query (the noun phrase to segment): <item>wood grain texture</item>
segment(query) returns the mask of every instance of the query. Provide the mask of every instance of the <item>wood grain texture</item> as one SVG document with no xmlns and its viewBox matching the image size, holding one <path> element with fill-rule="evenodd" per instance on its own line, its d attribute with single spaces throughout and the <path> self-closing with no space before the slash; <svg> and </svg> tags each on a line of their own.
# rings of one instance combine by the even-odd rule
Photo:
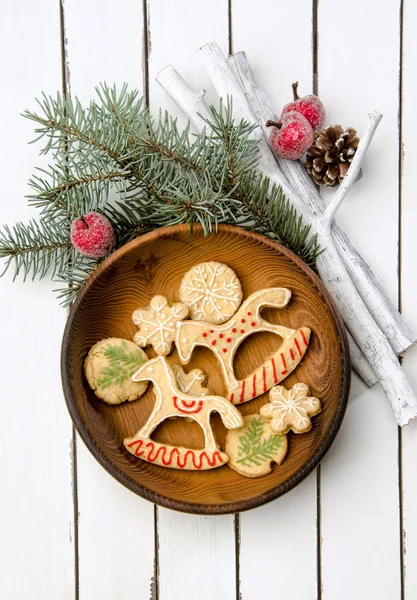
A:
<svg viewBox="0 0 417 600">
<path fill-rule="evenodd" d="M 375 108 L 384 114 L 373 144 L 364 162 L 364 177 L 353 188 L 349 197 L 338 213 L 338 219 L 364 257 L 375 270 L 393 301 L 397 297 L 398 183 L 398 122 L 399 32 L 399 3 L 391 0 L 371 1 L 364 4 L 357 0 L 344 4 L 320 0 L 318 15 L 319 67 L 319 92 L 327 110 L 327 122 L 356 127 L 359 132 L 364 131 L 368 120 L 368 111 Z M 321 500 L 322 504 L 322 568 L 323 600 L 376 597 L 386 600 L 394 600 L 400 597 L 398 458 L 397 428 L 380 387 L 368 391 L 354 378 L 346 419 L 331 453 L 322 464 Z M 338 32 L 329 26 L 330 21 L 354 30 L 359 42 L 352 45 L 348 56 L 341 53 L 335 63 L 334 49 L 339 39 Z M 373 556 L 378 556 L 377 562 L 369 559 Z"/>
<path fill-rule="evenodd" d="M 77 443 L 78 506 L 79 514 L 78 540 L 79 544 L 79 592 L 81 600 L 112 600 L 119 597 L 145 599 L 150 598 L 154 575 L 154 510 L 151 504 L 131 494 L 105 473 L 84 447 L 79 437 Z M 117 85 L 119 90 L 125 81 L 131 89 L 142 89 L 143 76 L 142 63 L 143 8 L 142 3 L 129 0 L 119 0 L 116 11 L 114 3 L 95 0 L 66 0 L 64 4 L 67 48 L 67 71 L 69 75 L 71 92 L 86 103 L 95 95 L 94 87 L 101 82 Z"/>
<path fill-rule="evenodd" d="M 344 330 L 324 287 L 310 269 L 286 249 L 262 236 L 229 226 L 221 226 L 219 232 L 204 239 L 201 228 L 196 226 L 190 235 L 188 226 L 180 225 L 153 232 L 133 241 L 112 255 L 89 281 L 70 312 L 64 337 L 62 352 L 62 377 L 67 404 L 78 431 L 98 460 L 125 485 L 143 496 L 165 506 L 188 512 L 221 513 L 252 508 L 282 495 L 301 481 L 318 463 L 332 442 L 340 425 L 346 405 L 350 382 L 349 361 Z M 169 470 L 137 460 L 122 447 L 124 437 L 133 435 L 145 422 L 153 408 L 154 398 L 150 390 L 137 402 L 114 407 L 103 404 L 88 387 L 83 376 L 83 361 L 90 347 L 99 340 L 108 337 L 132 337 L 135 331 L 131 316 L 134 309 L 148 304 L 151 298 L 158 293 L 165 294 L 170 301 L 176 301 L 182 275 L 196 263 L 209 260 L 224 261 L 238 274 L 245 297 L 261 288 L 285 286 L 292 290 L 292 299 L 288 306 L 276 313 L 270 309 L 264 311 L 264 317 L 292 328 L 309 327 L 313 332 L 307 357 L 285 382 L 289 387 L 299 380 L 308 384 L 313 395 L 321 399 L 324 411 L 315 418 L 314 426 L 310 432 L 295 439 L 293 434 L 288 436 L 289 452 L 283 464 L 269 475 L 251 481 L 226 467 L 202 473 Z M 238 350 L 235 359 L 236 372 L 239 376 L 252 370 L 280 345 L 270 334 L 252 335 Z M 160 425 L 154 435 L 155 439 L 165 443 L 190 447 L 203 447 L 202 435 L 197 425 L 176 420 Z M 223 383 L 212 354 L 204 349 L 198 349 L 189 363 L 189 368 L 202 367 L 209 375 L 209 387 L 222 396 Z M 255 413 L 267 398 L 262 396 L 240 407 L 243 414 Z M 223 446 L 225 431 L 219 421 L 213 416 L 213 426 L 218 443 Z M 168 359 L 172 363 L 178 360 L 175 352 Z"/>
<path fill-rule="evenodd" d="M 244 599 L 261 597 L 266 600 L 276 598 L 278 581 L 280 594 L 288 600 L 297 600 L 315 597 L 317 586 L 317 525 L 318 521 L 316 476 L 314 472 L 290 494 L 283 497 L 278 502 L 241 514 L 240 539 L 240 564 L 241 594 Z M 312 4 L 310 0 L 297 0 L 272 3 L 268 0 L 259 0 L 254 11 L 252 0 L 241 0 L 233 5 L 232 21 L 234 52 L 245 50 L 251 65 L 268 97 L 278 114 L 284 104 L 291 99 L 291 83 L 297 79 L 303 94 L 311 92 L 313 79 Z M 299 563 L 303 563 L 303 576 L 299 575 Z M 291 60 L 283 59 L 288 53 L 291 48 Z M 279 33 L 272 34 L 271 22 Z M 255 559 L 257 564 L 256 573 L 253 568 Z"/>
<path fill-rule="evenodd" d="M 402 309 L 405 317 L 413 328 L 417 331 L 417 271 L 416 266 L 417 244 L 415 229 L 417 222 L 417 206 L 415 194 L 415 166 L 417 158 L 417 149 L 415 143 L 417 132 L 417 123 L 415 117 L 415 109 L 417 101 L 417 68 L 417 39 L 415 33 L 415 25 L 417 21 L 417 3 L 405 2 L 403 20 L 403 58 L 402 101 L 402 141 L 403 145 L 402 184 L 402 206 L 401 221 L 402 239 L 401 256 L 402 260 L 401 271 L 401 291 Z M 403 526 L 404 591 L 405 600 L 411 600 L 417 597 L 417 571 L 415 567 L 417 563 L 417 423 L 414 422 L 402 432 L 402 468 Z M 417 347 L 413 347 L 404 357 L 403 366 L 415 389 L 417 389 Z"/>
<path fill-rule="evenodd" d="M 0 536 L 0 596 L 2 600 L 30 598 L 70 599 L 75 597 L 74 542 L 74 520 L 71 484 L 71 438 L 72 426 L 66 410 L 58 375 L 59 367 L 60 338 L 64 328 L 66 315 L 54 297 L 53 290 L 57 285 L 47 281 L 22 283 L 21 278 L 12 284 L 12 271 L 0 281 L 0 328 L 1 336 L 0 357 Z M 33 171 L 33 165 L 46 166 L 46 159 L 38 157 L 40 144 L 27 145 L 35 137 L 33 124 L 19 114 L 26 108 L 36 109 L 35 98 L 43 89 L 56 91 L 61 85 L 60 39 L 59 32 L 59 4 L 54 0 L 43 0 L 41 11 L 37 4 L 8 2 L 2 4 L 0 24 L 0 74 L 2 85 L 0 97 L 0 126 L 2 134 L 0 169 L 1 184 L 0 221 L 11 225 L 20 219 L 26 223 L 37 214 L 27 207 L 25 196 L 31 191 L 26 183 Z"/>
</svg>

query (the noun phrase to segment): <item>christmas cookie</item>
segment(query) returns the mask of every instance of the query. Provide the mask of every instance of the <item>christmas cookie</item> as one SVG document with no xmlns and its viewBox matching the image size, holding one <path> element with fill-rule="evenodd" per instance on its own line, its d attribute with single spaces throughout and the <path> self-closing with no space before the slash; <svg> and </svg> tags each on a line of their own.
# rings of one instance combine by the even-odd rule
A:
<svg viewBox="0 0 417 600">
<path fill-rule="evenodd" d="M 195 396 L 204 396 L 212 394 L 211 390 L 205 387 L 207 380 L 207 375 L 202 369 L 194 369 L 188 373 L 179 365 L 173 365 L 172 368 L 176 382 L 182 392 Z"/>
<path fill-rule="evenodd" d="M 90 350 L 85 361 L 85 372 L 88 383 L 98 397 L 109 404 L 119 404 L 125 401 L 133 401 L 139 398 L 145 391 L 147 387 L 147 382 L 133 382 L 131 378 L 141 365 L 147 361 L 147 355 L 131 341 L 118 338 L 108 338 L 95 344 Z"/>
<path fill-rule="evenodd" d="M 135 343 L 144 348 L 152 346 L 156 353 L 160 355 L 167 355 L 171 352 L 173 343 L 175 339 L 176 324 L 180 321 L 187 318 L 189 310 L 187 306 L 181 302 L 172 304 L 161 294 L 152 298 L 150 305 L 146 308 L 140 308 L 134 311 L 132 317 L 133 322 L 139 326 L 139 330 L 135 335 L 133 339 Z"/>
<path fill-rule="evenodd" d="M 308 396 L 309 392 L 308 386 L 303 383 L 297 383 L 289 390 L 281 386 L 277 386 L 271 389 L 269 396 L 271 402 L 261 407 L 260 412 L 261 416 L 266 420 L 270 422 L 271 428 L 274 432 L 284 434 L 291 430 L 295 433 L 302 433 L 307 432 L 311 429 L 312 425 L 310 417 L 314 416 L 321 412 L 321 403 L 317 398 Z"/>
<path fill-rule="evenodd" d="M 203 470 L 218 467 L 227 462 L 228 458 L 227 454 L 220 452 L 214 438 L 210 422 L 210 416 L 212 412 L 218 412 L 226 428 L 231 429 L 238 428 L 243 425 L 243 419 L 239 411 L 223 398 L 215 395 L 208 395 L 201 397 L 182 392 L 176 381 L 174 374 L 165 357 L 158 356 L 140 367 L 131 379 L 136 382 L 151 381 L 156 399 L 153 410 L 144 426 L 132 437 L 124 440 L 125 447 L 132 454 L 143 460 L 163 466 L 176 469 L 195 470 Z M 203 430 L 205 441 L 205 449 L 198 450 L 166 445 L 151 440 L 150 436 L 157 426 L 170 417 L 187 417 L 198 423 Z"/>
<path fill-rule="evenodd" d="M 245 300 L 240 308 L 230 320 L 220 326 L 200 321 L 185 321 L 177 324 L 176 344 L 181 362 L 186 365 L 190 360 L 195 346 L 205 346 L 214 353 L 220 365 L 226 385 L 229 400 L 235 404 L 248 401 L 266 392 L 290 374 L 297 366 L 303 358 L 307 349 L 310 337 L 310 329 L 305 327 L 295 330 L 266 321 L 259 315 L 264 306 L 279 308 L 286 306 L 292 294 L 287 288 L 270 288 L 255 292 Z M 241 342 L 252 334 L 264 331 L 273 333 L 282 338 L 282 343 L 278 350 L 259 367 L 243 380 L 238 380 L 234 373 L 234 356 Z"/>
<path fill-rule="evenodd" d="M 286 455 L 288 445 L 286 436 L 277 434 L 272 431 L 270 424 L 264 421 L 258 413 L 244 418 L 244 425 L 242 429 L 227 432 L 225 450 L 229 457 L 229 466 L 236 471 L 247 477 L 259 477 L 267 474 L 271 472 L 271 463 L 281 464 Z"/>
<path fill-rule="evenodd" d="M 227 321 L 238 309 L 242 301 L 242 292 L 240 282 L 233 270 L 224 264 L 216 262 L 205 262 L 195 266 L 184 275 L 179 290 L 179 299 L 190 308 L 190 318 L 199 321 L 204 321 L 211 324 L 221 324 Z"/>
</svg>

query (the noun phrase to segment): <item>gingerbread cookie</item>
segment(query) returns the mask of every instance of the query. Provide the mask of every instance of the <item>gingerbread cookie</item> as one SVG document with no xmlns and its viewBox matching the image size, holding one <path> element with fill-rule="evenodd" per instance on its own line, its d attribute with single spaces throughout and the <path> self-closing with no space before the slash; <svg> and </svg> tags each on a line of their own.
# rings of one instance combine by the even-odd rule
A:
<svg viewBox="0 0 417 600">
<path fill-rule="evenodd" d="M 118 338 L 108 338 L 97 343 L 91 348 L 85 361 L 85 372 L 88 383 L 98 397 L 109 404 L 119 404 L 125 401 L 133 401 L 139 398 L 145 391 L 147 387 L 147 382 L 136 383 L 131 380 L 131 376 L 136 372 L 139 367 L 147 361 L 147 355 L 131 341 Z"/>
<path fill-rule="evenodd" d="M 207 380 L 207 375 L 202 369 L 194 369 L 187 373 L 180 365 L 173 365 L 172 368 L 177 385 L 183 393 L 189 394 L 195 396 L 205 396 L 213 393 L 210 389 L 205 387 Z"/>
<path fill-rule="evenodd" d="M 238 309 L 242 301 L 242 292 L 240 282 L 233 270 L 225 264 L 212 261 L 199 264 L 195 266 L 184 275 L 179 290 L 179 299 L 189 307 L 191 318 L 198 321 L 204 321 L 211 324 L 221 324 L 227 321 Z"/>
<path fill-rule="evenodd" d="M 203 470 L 218 467 L 227 462 L 228 458 L 227 454 L 220 452 L 214 438 L 210 423 L 210 416 L 212 412 L 218 412 L 226 428 L 231 429 L 238 428 L 243 425 L 243 419 L 239 411 L 223 398 L 213 395 L 198 397 L 182 392 L 176 382 L 174 374 L 165 357 L 159 356 L 150 360 L 133 375 L 132 379 L 137 382 L 149 381 L 153 383 L 156 399 L 153 411 L 144 426 L 132 437 L 124 439 L 124 445 L 129 452 L 143 460 L 171 468 L 191 470 Z M 200 450 L 164 445 L 151 440 L 150 436 L 157 426 L 169 417 L 188 417 L 197 422 L 203 430 L 205 441 L 205 448 Z"/>
<path fill-rule="evenodd" d="M 241 474 L 247 477 L 259 477 L 267 474 L 271 472 L 271 463 L 281 464 L 286 455 L 288 446 L 286 435 L 279 435 L 273 432 L 269 423 L 265 422 L 258 413 L 244 418 L 244 425 L 242 429 L 227 432 L 225 450 L 229 457 L 229 466 Z"/>
<path fill-rule="evenodd" d="M 270 399 L 269 403 L 261 407 L 260 412 L 263 418 L 269 421 L 272 429 L 275 433 L 286 434 L 290 429 L 295 433 L 302 433 L 307 432 L 311 429 L 312 425 L 310 417 L 314 416 L 321 412 L 321 403 L 317 398 L 308 396 L 309 392 L 308 386 L 303 383 L 297 383 L 289 390 L 282 386 L 277 386 L 272 388 L 269 395 Z"/>
<path fill-rule="evenodd" d="M 133 339 L 135 343 L 144 348 L 152 346 L 156 353 L 160 355 L 167 355 L 171 352 L 173 343 L 175 338 L 176 324 L 180 321 L 187 318 L 189 310 L 187 306 L 181 302 L 172 304 L 161 294 L 152 298 L 150 305 L 146 308 L 141 308 L 134 311 L 132 317 L 133 322 L 139 326 L 139 331 L 135 334 Z"/>
<path fill-rule="evenodd" d="M 292 294 L 287 288 L 271 288 L 258 291 L 245 300 L 240 308 L 230 320 L 222 325 L 214 325 L 199 321 L 189 321 L 179 322 L 177 326 L 176 344 L 181 362 L 186 365 L 191 358 L 193 350 L 196 346 L 204 346 L 212 350 L 220 364 L 226 385 L 228 396 L 231 402 L 236 404 L 248 401 L 266 392 L 290 374 L 297 366 L 304 356 L 308 346 L 311 331 L 306 326 L 296 330 L 266 322 L 259 313 L 264 306 L 279 308 L 286 306 Z M 233 363 L 236 350 L 242 341 L 250 335 L 264 331 L 274 333 L 283 339 L 281 347 L 259 367 L 243 380 L 238 380 L 235 375 Z"/>
</svg>

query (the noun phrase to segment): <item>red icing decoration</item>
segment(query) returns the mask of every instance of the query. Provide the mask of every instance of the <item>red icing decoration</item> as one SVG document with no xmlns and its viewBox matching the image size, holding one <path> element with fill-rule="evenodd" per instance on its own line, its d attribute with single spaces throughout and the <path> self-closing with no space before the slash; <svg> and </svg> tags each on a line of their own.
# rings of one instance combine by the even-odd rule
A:
<svg viewBox="0 0 417 600">
<path fill-rule="evenodd" d="M 249 316 L 251 316 L 252 313 L 250 311 L 246 314 Z"/>
<path fill-rule="evenodd" d="M 295 337 L 294 341 L 300 356 L 302 356 L 302 354 L 300 346 L 298 341 Z"/>
<path fill-rule="evenodd" d="M 256 397 L 256 372 L 253 376 L 253 385 L 252 398 Z"/>
<path fill-rule="evenodd" d="M 219 338 L 223 338 L 224 336 L 221 332 L 219 335 Z"/>
<path fill-rule="evenodd" d="M 243 402 L 244 397 L 245 385 L 246 381 L 244 380 L 243 379 L 242 386 L 240 400 L 238 401 Z"/>
<path fill-rule="evenodd" d="M 213 345 L 216 345 L 216 340 L 214 340 L 210 343 Z"/>
<path fill-rule="evenodd" d="M 301 335 L 304 343 L 306 347 L 308 344 L 308 343 L 304 334 L 303 330 L 300 330 Z"/>
<path fill-rule="evenodd" d="M 230 396 L 230 402 L 233 402 L 234 398 L 234 394 L 233 392 Z"/>
<path fill-rule="evenodd" d="M 245 323 L 245 319 L 243 317 L 241 320 L 241 323 Z"/>
<path fill-rule="evenodd" d="M 281 357 L 283 365 L 283 368 L 286 369 L 286 363 L 285 358 L 283 354 L 284 353 L 281 353 Z"/>
<path fill-rule="evenodd" d="M 226 350 L 228 349 L 224 348 L 221 350 L 225 353 L 228 351 Z"/>
<path fill-rule="evenodd" d="M 213 333 L 214 331 L 215 330 L 210 330 L 210 333 Z"/>
<path fill-rule="evenodd" d="M 232 341 L 231 338 L 227 338 L 226 341 L 229 343 Z"/>
<path fill-rule="evenodd" d="M 253 321 L 252 323 L 251 321 L 251 326 L 255 326 L 256 324 L 257 323 Z"/>
<path fill-rule="evenodd" d="M 290 355 L 292 360 L 294 360 L 294 354 L 292 348 L 290 350 Z"/>
<path fill-rule="evenodd" d="M 232 328 L 232 332 L 234 333 L 238 330 L 236 328 Z"/>
<path fill-rule="evenodd" d="M 266 378 L 266 370 L 264 366 L 263 369 L 263 392 L 265 393 L 267 391 Z"/>
<path fill-rule="evenodd" d="M 188 414 L 195 414 L 201 411 L 203 405 L 203 401 L 192 401 L 178 400 L 175 395 L 173 398 L 173 403 L 176 409 L 183 413 Z"/>
<path fill-rule="evenodd" d="M 207 337 L 207 333 L 205 332 L 203 332 L 202 335 L 203 337 Z"/>
<path fill-rule="evenodd" d="M 272 368 L 273 366 L 273 371 L 274 383 L 277 383 L 278 379 L 277 379 L 275 363 L 274 358 L 271 358 Z"/>
<path fill-rule="evenodd" d="M 240 332 L 242 334 L 246 331 L 243 329 L 241 329 Z"/>
<path fill-rule="evenodd" d="M 153 463 L 157 459 L 159 454 L 162 454 L 161 461 L 166 466 L 171 465 L 175 455 L 177 466 L 183 470 L 187 462 L 188 456 L 191 456 L 192 461 L 194 468 L 201 469 L 203 465 L 203 458 L 205 458 L 209 466 L 215 466 L 217 459 L 221 464 L 223 460 L 218 450 L 214 452 L 211 459 L 208 455 L 206 451 L 202 451 L 187 450 L 187 451 L 182 462 L 178 447 L 173 447 L 169 450 L 167 450 L 166 446 L 160 446 L 155 454 L 152 456 L 156 445 L 150 440 L 145 446 L 148 451 L 146 458 L 147 461 Z M 131 447 L 136 444 L 138 444 L 134 454 L 139 457 L 145 452 L 140 449 L 143 443 L 141 439 L 135 440 L 127 446 Z M 170 453 L 167 459 L 166 456 L 168 452 Z M 200 461 L 197 464 L 196 460 Z"/>
</svg>

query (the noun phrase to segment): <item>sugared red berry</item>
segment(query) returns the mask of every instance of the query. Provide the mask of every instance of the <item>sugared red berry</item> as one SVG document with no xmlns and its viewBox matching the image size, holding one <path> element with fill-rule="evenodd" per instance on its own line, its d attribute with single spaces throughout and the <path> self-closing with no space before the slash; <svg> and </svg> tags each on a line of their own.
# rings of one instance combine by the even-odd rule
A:
<svg viewBox="0 0 417 600">
<path fill-rule="evenodd" d="M 316 95 L 312 94 L 300 98 L 297 93 L 298 81 L 293 86 L 294 101 L 287 104 L 284 107 L 281 114 L 281 119 L 283 119 L 290 113 L 295 111 L 301 113 L 309 122 L 314 131 L 323 128 L 325 120 L 325 109 L 320 99 Z"/>
<path fill-rule="evenodd" d="M 90 212 L 82 217 L 75 219 L 72 224 L 70 233 L 73 246 L 82 255 L 92 258 L 101 258 L 110 252 L 114 246 L 115 242 L 115 237 L 113 228 L 109 220 L 104 215 L 94 212 Z"/>
<path fill-rule="evenodd" d="M 282 122 L 276 123 L 268 120 L 267 125 L 273 127 L 270 138 L 270 142 L 272 149 L 277 155 L 290 160 L 296 160 L 302 157 L 305 153 L 313 144 L 313 130 L 307 119 L 299 112 L 293 112 L 286 115 Z"/>
</svg>

